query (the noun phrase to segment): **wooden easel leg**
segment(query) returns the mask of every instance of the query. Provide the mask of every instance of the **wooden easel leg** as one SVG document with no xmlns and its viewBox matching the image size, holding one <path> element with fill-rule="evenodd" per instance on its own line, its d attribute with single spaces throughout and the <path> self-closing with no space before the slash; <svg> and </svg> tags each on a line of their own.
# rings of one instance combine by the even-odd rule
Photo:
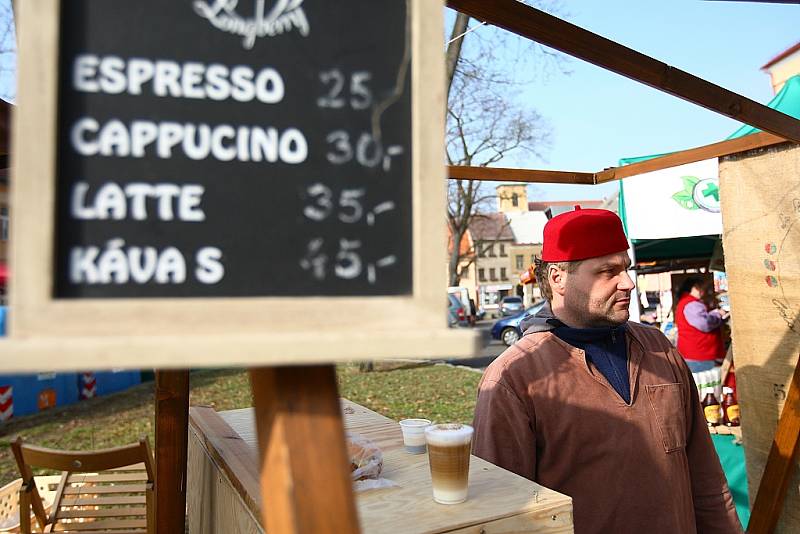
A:
<svg viewBox="0 0 800 534">
<path fill-rule="evenodd" d="M 156 474 L 155 497 L 156 534 L 183 534 L 185 530 L 186 498 L 186 479 L 188 436 L 189 370 L 176 371 L 157 371 L 155 375 L 155 452 Z"/>
<path fill-rule="evenodd" d="M 798 453 L 798 442 L 800 442 L 800 361 L 798 361 L 784 405 L 754 503 L 748 527 L 748 534 L 772 534 L 780 517 L 784 501 Z"/>
<path fill-rule="evenodd" d="M 260 451 L 262 511 L 266 532 L 294 534 L 329 533 L 336 534 L 358 534 L 359 526 L 354 500 L 334 366 L 322 366 L 263 368 L 250 370 Z"/>
</svg>

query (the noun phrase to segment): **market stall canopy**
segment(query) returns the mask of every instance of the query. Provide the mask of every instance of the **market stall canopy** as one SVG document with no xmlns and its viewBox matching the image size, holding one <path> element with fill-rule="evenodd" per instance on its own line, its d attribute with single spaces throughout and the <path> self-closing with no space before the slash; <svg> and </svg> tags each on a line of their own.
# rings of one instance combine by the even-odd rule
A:
<svg viewBox="0 0 800 534">
<path fill-rule="evenodd" d="M 783 87 L 767 105 L 767 107 L 777 110 L 796 118 L 800 118 L 800 74 L 788 78 Z M 760 129 L 744 124 L 726 139 L 733 139 L 762 131 Z"/>
<path fill-rule="evenodd" d="M 669 239 L 649 239 L 637 240 L 635 244 L 636 257 L 637 263 L 662 262 L 673 259 L 674 265 L 683 265 L 692 264 L 692 260 L 703 260 L 712 256 L 716 244 L 719 240 L 719 235 L 703 235 L 705 236 L 684 237 Z"/>
<path fill-rule="evenodd" d="M 627 232 L 635 247 L 637 261 L 655 261 L 679 258 L 710 257 L 714 244 L 708 236 L 718 236 L 723 231 L 719 203 L 718 162 L 717 157 L 703 161 L 641 174 L 620 181 L 620 214 Z M 796 118 L 800 118 L 800 75 L 795 75 L 787 81 L 782 89 L 766 106 Z M 762 131 L 749 125 L 743 125 L 726 139 L 734 139 Z M 646 161 L 667 154 L 656 154 L 645 156 L 622 158 L 619 163 L 625 165 Z"/>
<path fill-rule="evenodd" d="M 719 235 L 722 230 L 719 199 L 718 166 L 716 158 L 646 173 L 620 181 L 620 211 L 629 239 L 634 240 L 651 239 L 664 239 L 714 234 Z"/>
<path fill-rule="evenodd" d="M 770 108 L 795 118 L 800 119 L 800 73 L 788 79 L 781 90 L 772 99 L 766 106 Z M 619 165 L 627 165 L 652 159 L 670 154 L 670 152 L 665 153 L 642 156 L 623 158 L 619 159 Z M 734 139 L 762 131 L 760 129 L 744 124 L 729 136 L 725 140 Z"/>
</svg>

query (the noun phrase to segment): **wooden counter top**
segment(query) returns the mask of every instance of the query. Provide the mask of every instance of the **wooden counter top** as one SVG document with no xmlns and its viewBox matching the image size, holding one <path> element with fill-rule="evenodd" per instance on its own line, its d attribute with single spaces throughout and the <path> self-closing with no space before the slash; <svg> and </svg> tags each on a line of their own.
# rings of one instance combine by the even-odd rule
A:
<svg viewBox="0 0 800 534">
<path fill-rule="evenodd" d="M 433 502 L 427 454 L 412 455 L 405 452 L 400 429 L 397 423 L 355 403 L 343 399 L 342 408 L 347 431 L 363 435 L 375 442 L 384 452 L 383 477 L 398 485 L 389 488 L 362 492 L 355 494 L 363 533 L 412 533 L 467 532 L 534 532 L 565 533 L 573 531 L 571 499 L 473 456 L 470 463 L 469 496 L 467 502 L 457 505 L 443 505 Z M 201 446 L 211 461 L 225 476 L 229 485 L 240 498 L 252 521 L 259 517 L 257 448 L 253 409 L 243 409 L 217 413 L 209 408 L 191 408 L 190 413 L 190 457 L 198 458 L 196 447 Z M 217 504 L 195 496 L 209 483 L 191 483 L 202 478 L 189 473 L 190 524 L 213 522 L 214 517 L 207 517 Z M 235 532 L 260 532 L 260 527 L 256 524 L 253 531 L 248 527 Z M 206 501 L 203 505 L 193 511 L 193 504 Z M 193 516 L 202 510 L 203 520 Z M 198 532 L 214 532 L 199 527 Z M 216 495 L 220 492 L 209 491 L 209 495 Z M 190 469 L 198 462 L 190 462 Z"/>
</svg>

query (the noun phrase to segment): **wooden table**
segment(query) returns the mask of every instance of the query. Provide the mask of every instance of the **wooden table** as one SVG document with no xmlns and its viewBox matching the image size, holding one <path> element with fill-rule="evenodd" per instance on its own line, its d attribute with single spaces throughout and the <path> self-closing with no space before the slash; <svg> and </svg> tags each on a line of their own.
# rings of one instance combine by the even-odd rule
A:
<svg viewBox="0 0 800 534">
<path fill-rule="evenodd" d="M 464 504 L 442 505 L 433 502 L 427 454 L 413 455 L 404 452 L 401 431 L 397 423 L 355 403 L 342 399 L 342 408 L 347 430 L 368 437 L 382 449 L 384 454 L 383 477 L 398 484 L 391 488 L 361 492 L 356 497 L 362 533 L 513 533 L 532 532 L 573 533 L 571 499 L 473 456 L 470 465 L 469 498 Z M 256 435 L 252 408 L 217 413 L 212 408 L 196 407 L 190 409 L 189 451 L 187 495 L 189 524 L 191 534 L 256 534 L 261 533 Z"/>
</svg>

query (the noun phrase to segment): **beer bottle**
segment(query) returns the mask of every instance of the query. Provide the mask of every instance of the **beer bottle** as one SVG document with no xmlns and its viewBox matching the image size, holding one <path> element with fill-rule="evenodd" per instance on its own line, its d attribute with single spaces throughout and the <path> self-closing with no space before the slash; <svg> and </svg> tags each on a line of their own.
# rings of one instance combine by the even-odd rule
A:
<svg viewBox="0 0 800 534">
<path fill-rule="evenodd" d="M 724 387 L 730 387 L 733 391 L 734 397 L 736 397 L 736 384 L 735 371 L 734 364 L 731 364 L 723 386 Z"/>
<path fill-rule="evenodd" d="M 723 413 L 723 423 L 727 426 L 740 426 L 740 413 L 738 403 L 733 392 L 733 389 L 729 387 L 723 387 L 723 400 L 721 405 Z"/>
<path fill-rule="evenodd" d="M 714 394 L 713 388 L 705 388 L 704 393 L 704 397 L 702 403 L 704 413 L 708 426 L 714 427 L 720 425 L 721 413 L 721 407 L 719 402 Z"/>
</svg>

